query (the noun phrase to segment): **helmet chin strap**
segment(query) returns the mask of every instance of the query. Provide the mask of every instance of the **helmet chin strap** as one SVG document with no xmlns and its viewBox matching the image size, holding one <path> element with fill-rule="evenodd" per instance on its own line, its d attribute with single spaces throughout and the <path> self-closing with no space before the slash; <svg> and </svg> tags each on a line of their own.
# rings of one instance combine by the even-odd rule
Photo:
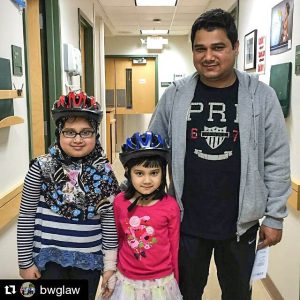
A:
<svg viewBox="0 0 300 300">
<path fill-rule="evenodd" d="M 149 194 L 144 194 L 137 192 L 141 195 L 139 196 L 129 205 L 127 209 L 128 209 L 128 212 L 132 211 L 135 206 L 136 206 L 138 201 L 141 200 L 147 200 L 152 197 L 152 196 L 156 194 L 157 190 L 154 191 Z"/>
</svg>

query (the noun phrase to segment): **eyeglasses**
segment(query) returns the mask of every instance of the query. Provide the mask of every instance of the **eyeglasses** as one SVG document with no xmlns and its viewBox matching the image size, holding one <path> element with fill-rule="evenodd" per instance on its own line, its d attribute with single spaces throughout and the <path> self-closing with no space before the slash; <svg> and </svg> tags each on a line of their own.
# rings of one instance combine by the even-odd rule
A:
<svg viewBox="0 0 300 300">
<path fill-rule="evenodd" d="M 78 135 L 83 139 L 90 138 L 94 135 L 95 131 L 93 130 L 84 130 L 79 132 L 79 133 L 72 130 L 63 130 L 62 133 L 64 137 L 69 138 L 76 138 L 77 134 Z"/>
</svg>

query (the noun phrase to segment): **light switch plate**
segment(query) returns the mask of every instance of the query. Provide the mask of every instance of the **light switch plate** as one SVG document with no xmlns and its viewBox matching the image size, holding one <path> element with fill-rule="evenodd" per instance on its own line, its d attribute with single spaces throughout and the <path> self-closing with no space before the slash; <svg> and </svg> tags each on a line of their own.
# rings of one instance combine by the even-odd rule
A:
<svg viewBox="0 0 300 300">
<path fill-rule="evenodd" d="M 298 45 L 296 46 L 295 57 L 295 73 L 296 75 L 300 75 L 300 45 Z"/>
</svg>

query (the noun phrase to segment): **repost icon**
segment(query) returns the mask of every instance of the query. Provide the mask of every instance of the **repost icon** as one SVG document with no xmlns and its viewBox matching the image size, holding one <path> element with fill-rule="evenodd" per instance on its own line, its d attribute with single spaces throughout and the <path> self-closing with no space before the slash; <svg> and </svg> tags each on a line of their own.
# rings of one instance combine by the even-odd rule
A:
<svg viewBox="0 0 300 300">
<path fill-rule="evenodd" d="M 3 288 L 5 289 L 5 294 L 8 295 L 12 295 L 16 294 L 16 289 L 15 285 L 7 285 Z"/>
</svg>

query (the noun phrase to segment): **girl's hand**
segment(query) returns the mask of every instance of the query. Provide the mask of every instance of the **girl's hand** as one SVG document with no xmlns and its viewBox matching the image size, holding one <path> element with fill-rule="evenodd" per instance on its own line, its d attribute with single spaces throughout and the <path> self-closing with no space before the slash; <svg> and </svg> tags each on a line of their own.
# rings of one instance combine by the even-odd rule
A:
<svg viewBox="0 0 300 300">
<path fill-rule="evenodd" d="M 102 277 L 101 292 L 103 298 L 109 298 L 112 294 L 114 290 L 116 281 L 116 277 L 115 272 L 116 271 L 108 270 L 104 272 Z"/>
<path fill-rule="evenodd" d="M 24 279 L 28 279 L 35 280 L 40 278 L 41 276 L 40 272 L 39 271 L 35 265 L 32 266 L 26 269 L 19 269 L 19 275 Z"/>
</svg>

